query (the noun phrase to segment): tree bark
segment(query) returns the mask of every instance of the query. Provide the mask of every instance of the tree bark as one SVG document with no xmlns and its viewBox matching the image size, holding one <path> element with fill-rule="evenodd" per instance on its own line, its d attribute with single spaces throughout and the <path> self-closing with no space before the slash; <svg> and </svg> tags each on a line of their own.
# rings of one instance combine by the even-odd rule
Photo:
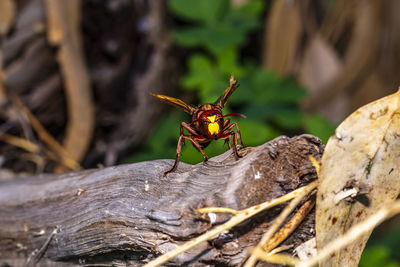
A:
<svg viewBox="0 0 400 267">
<path fill-rule="evenodd" d="M 222 206 L 239 210 L 278 197 L 303 185 L 316 178 L 315 170 L 308 158 L 309 154 L 319 159 L 323 151 L 323 146 L 318 138 L 308 135 L 290 138 L 283 136 L 257 147 L 243 149 L 239 151 L 244 157 L 236 161 L 231 150 L 204 163 L 193 165 L 179 163 L 178 170 L 164 177 L 163 173 L 172 166 L 173 160 L 157 160 L 58 175 L 52 174 L 14 179 L 0 183 L 0 265 L 17 266 L 36 263 L 40 266 L 81 265 L 141 265 L 160 254 L 164 253 L 213 227 L 208 216 L 200 216 L 192 210 L 207 206 Z M 179 256 L 168 264 L 174 265 L 184 263 L 237 265 L 245 256 L 250 247 L 258 242 L 262 234 L 283 207 L 279 206 L 263 213 L 219 236 L 212 241 L 199 246 Z M 312 237 L 314 214 L 310 215 L 285 242 L 296 246 Z M 215 224 L 226 221 L 231 215 L 217 214 Z"/>
</svg>

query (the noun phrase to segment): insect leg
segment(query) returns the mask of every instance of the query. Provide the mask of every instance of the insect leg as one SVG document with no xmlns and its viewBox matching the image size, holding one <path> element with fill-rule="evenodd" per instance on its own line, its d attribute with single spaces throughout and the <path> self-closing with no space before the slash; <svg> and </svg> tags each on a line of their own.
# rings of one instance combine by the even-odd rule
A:
<svg viewBox="0 0 400 267">
<path fill-rule="evenodd" d="M 184 128 L 189 131 L 192 135 L 197 136 L 199 135 L 190 125 L 184 122 L 181 123 L 180 132 L 182 136 L 183 134 L 183 128 Z"/>
<path fill-rule="evenodd" d="M 236 122 L 233 123 L 223 131 L 223 134 L 227 133 L 234 127 L 236 127 L 236 133 L 237 137 L 240 141 L 242 146 L 244 147 L 244 146 L 241 136 L 239 128 Z"/>
<path fill-rule="evenodd" d="M 242 157 L 238 154 L 237 147 L 237 141 L 235 132 L 231 131 L 230 132 L 227 128 L 223 133 L 220 138 L 227 140 L 229 140 L 229 137 L 233 136 L 232 137 L 233 146 L 234 150 L 234 153 L 237 158 L 241 158 Z M 231 128 L 234 126 L 230 125 L 233 126 L 229 128 Z"/>
<path fill-rule="evenodd" d="M 203 157 L 204 157 L 204 161 L 206 161 L 208 160 L 208 156 L 206 154 L 203 150 L 198 142 L 199 141 L 203 141 L 207 139 L 202 136 L 198 136 L 198 135 L 196 136 L 183 136 L 186 138 L 190 139 L 190 140 L 197 150 L 202 153 Z"/>
<path fill-rule="evenodd" d="M 243 141 L 242 140 L 240 131 L 238 126 L 237 123 L 233 123 L 234 126 L 235 124 L 236 130 L 236 134 L 238 137 L 240 141 L 242 146 L 244 147 Z"/>
<path fill-rule="evenodd" d="M 237 149 L 237 142 L 236 137 L 237 139 L 236 135 L 238 134 L 236 134 L 233 132 L 232 131 L 233 135 L 233 143 L 235 154 L 237 158 L 241 158 L 242 156 L 239 155 Z"/>
<path fill-rule="evenodd" d="M 232 131 L 230 130 L 234 127 L 233 123 L 232 125 L 229 125 L 230 120 L 228 118 L 224 123 L 224 128 L 226 127 L 228 128 L 224 129 L 222 133 L 220 138 L 225 139 L 225 143 L 227 143 L 230 150 L 231 146 L 229 142 L 229 138 L 232 134 L 231 133 Z M 226 124 L 228 125 L 225 125 Z"/>
<path fill-rule="evenodd" d="M 229 118 L 225 120 L 223 126 L 222 130 L 223 129 L 222 133 L 223 131 L 224 133 L 224 129 L 229 126 L 230 122 L 230 119 Z M 229 149 L 231 148 L 231 146 L 229 142 L 229 138 L 226 138 L 224 142 L 224 144 L 227 144 Z"/>
<path fill-rule="evenodd" d="M 229 126 L 230 122 L 230 119 L 228 118 L 224 121 L 223 128 L 224 129 Z"/>
<path fill-rule="evenodd" d="M 174 171 L 176 168 L 178 164 L 178 160 L 181 152 L 181 147 L 183 142 L 184 144 L 184 138 L 183 138 L 184 136 L 185 135 L 181 134 L 178 140 L 178 144 L 177 145 L 175 161 L 173 167 L 169 170 L 164 173 L 164 177 L 165 176 L 169 173 Z"/>
<path fill-rule="evenodd" d="M 234 148 L 235 155 L 239 158 L 242 157 L 238 154 L 237 149 L 237 137 L 240 141 L 242 146 L 244 146 L 241 136 L 239 128 L 236 122 L 235 122 L 231 124 L 222 132 L 220 139 L 221 138 L 225 139 L 225 141 L 228 140 L 231 135 L 233 136 L 232 140 Z M 235 127 L 236 127 L 236 133 L 231 129 Z"/>
<path fill-rule="evenodd" d="M 188 124 L 184 122 L 182 122 L 181 125 L 181 134 L 185 139 L 189 139 L 199 152 L 201 152 L 204 158 L 204 162 L 208 160 L 208 157 L 201 147 L 198 141 L 203 141 L 207 139 L 202 136 L 201 136 Z M 183 128 L 184 128 L 189 131 L 192 135 L 188 136 L 189 135 L 183 135 Z"/>
<path fill-rule="evenodd" d="M 184 144 L 185 139 L 190 139 L 190 137 L 184 134 L 184 129 L 188 130 L 190 133 L 196 136 L 198 135 L 193 128 L 192 128 L 187 124 L 184 122 L 182 122 L 180 128 L 180 135 L 177 146 L 176 153 L 175 161 L 173 167 L 169 170 L 164 173 L 164 177 L 165 176 L 169 173 L 174 171 L 176 168 L 178 164 L 179 158 L 181 151 L 182 144 Z"/>
<path fill-rule="evenodd" d="M 229 150 L 231 147 L 231 146 L 229 142 L 229 138 L 227 138 L 226 140 L 225 138 L 224 144 L 227 144 Z"/>
</svg>

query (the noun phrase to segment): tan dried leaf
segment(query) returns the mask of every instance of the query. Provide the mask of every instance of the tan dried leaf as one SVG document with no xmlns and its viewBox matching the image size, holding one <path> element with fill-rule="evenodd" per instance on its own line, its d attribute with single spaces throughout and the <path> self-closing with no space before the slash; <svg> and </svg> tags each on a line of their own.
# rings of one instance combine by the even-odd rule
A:
<svg viewBox="0 0 400 267">
<path fill-rule="evenodd" d="M 316 223 L 317 246 L 320 251 L 328 242 L 342 235 L 353 225 L 362 221 L 380 209 L 384 204 L 394 201 L 400 192 L 400 169 L 398 157 L 400 153 L 400 115 L 399 110 L 400 90 L 399 92 L 378 100 L 360 108 L 347 118 L 336 130 L 336 134 L 330 138 L 322 159 L 320 177 L 320 183 L 317 198 Z M 344 249 L 335 253 L 319 266 L 357 266 L 363 249 L 369 237 L 370 231 L 356 242 Z"/>
</svg>

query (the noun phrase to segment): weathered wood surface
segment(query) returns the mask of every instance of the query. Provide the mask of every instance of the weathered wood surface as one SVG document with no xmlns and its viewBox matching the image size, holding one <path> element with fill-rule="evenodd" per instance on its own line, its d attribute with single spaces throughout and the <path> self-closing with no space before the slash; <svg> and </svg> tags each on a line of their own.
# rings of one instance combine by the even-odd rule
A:
<svg viewBox="0 0 400 267">
<path fill-rule="evenodd" d="M 318 138 L 308 135 L 304 135 L 293 138 L 281 137 L 257 147 L 241 149 L 242 158 L 235 161 L 231 150 L 204 163 L 192 165 L 180 163 L 177 171 L 163 178 L 163 172 L 172 166 L 173 160 L 159 160 L 59 175 L 46 175 L 14 179 L 0 183 L 0 265 L 20 266 L 25 264 L 33 251 L 42 249 L 43 254 L 37 265 L 50 266 L 69 264 L 140 265 L 151 259 L 212 228 L 207 216 L 199 217 L 192 209 L 207 206 L 221 206 L 236 209 L 242 209 L 282 195 L 316 178 L 315 171 L 307 156 L 312 155 L 318 159 L 322 155 L 323 147 Z M 191 250 L 175 259 L 170 264 L 174 265 L 188 262 L 235 265 L 239 263 L 247 253 L 250 246 L 255 245 L 266 228 L 283 207 L 278 207 L 262 214 L 209 242 Z M 286 242 L 297 245 L 312 237 L 313 214 Z M 217 223 L 226 220 L 230 215 L 217 214 Z M 57 226 L 59 231 L 50 240 L 51 233 Z M 35 257 L 31 257 L 30 263 L 35 262 Z"/>
</svg>

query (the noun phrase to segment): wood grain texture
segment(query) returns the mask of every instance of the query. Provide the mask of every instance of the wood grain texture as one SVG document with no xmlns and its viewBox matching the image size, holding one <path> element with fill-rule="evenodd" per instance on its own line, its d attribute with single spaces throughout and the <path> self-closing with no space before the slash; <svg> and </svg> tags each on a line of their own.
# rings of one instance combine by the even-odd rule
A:
<svg viewBox="0 0 400 267">
<path fill-rule="evenodd" d="M 89 170 L 61 175 L 45 175 L 23 178 L 18 178 L 0 183 L 0 265 L 9 264 L 13 266 L 24 265 L 33 250 L 42 248 L 55 228 L 59 226 L 59 232 L 53 236 L 38 263 L 41 267 L 69 264 L 140 265 L 152 258 L 173 248 L 211 228 L 208 216 L 194 214 L 193 209 L 208 206 L 221 206 L 236 209 L 242 209 L 282 195 L 316 178 L 315 171 L 307 156 L 312 155 L 319 159 L 324 149 L 318 138 L 308 135 L 289 138 L 283 136 L 257 147 L 239 150 L 244 157 L 236 161 L 231 150 L 204 163 L 193 165 L 180 163 L 177 171 L 163 178 L 163 173 L 172 166 L 173 160 L 157 160 L 100 169 Z M 256 244 L 271 220 L 278 214 L 282 207 L 278 207 L 264 213 L 220 236 L 176 258 L 171 264 L 193 263 L 237 265 L 246 254 L 250 246 Z M 312 237 L 313 213 L 286 242 L 297 245 Z M 217 223 L 228 219 L 229 215 L 217 214 Z"/>
</svg>

